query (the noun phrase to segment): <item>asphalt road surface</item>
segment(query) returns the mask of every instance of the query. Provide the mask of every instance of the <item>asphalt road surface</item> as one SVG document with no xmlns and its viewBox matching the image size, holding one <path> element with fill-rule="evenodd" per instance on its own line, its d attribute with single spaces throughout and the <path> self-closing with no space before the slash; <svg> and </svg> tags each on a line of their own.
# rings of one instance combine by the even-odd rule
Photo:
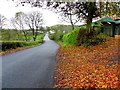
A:
<svg viewBox="0 0 120 90">
<path fill-rule="evenodd" d="M 39 46 L 29 49 L 20 51 L 10 54 L 2 56 L 2 88 L 52 88 L 54 83 L 53 74 L 54 76 L 55 64 L 55 59 L 57 51 L 59 47 L 54 41 L 50 40 L 49 39 L 47 33 L 45 37 L 44 36 L 45 42 L 45 43 Z"/>
</svg>

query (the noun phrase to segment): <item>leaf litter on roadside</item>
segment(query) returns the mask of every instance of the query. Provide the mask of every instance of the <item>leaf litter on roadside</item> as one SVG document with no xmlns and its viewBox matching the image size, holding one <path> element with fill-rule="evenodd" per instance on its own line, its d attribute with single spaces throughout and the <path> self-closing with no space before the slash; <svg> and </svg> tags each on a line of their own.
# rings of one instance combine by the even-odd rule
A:
<svg viewBox="0 0 120 90">
<path fill-rule="evenodd" d="M 86 48 L 82 47 L 68 46 L 61 46 L 61 47 L 57 56 L 57 66 L 55 76 L 55 88 L 120 88 L 119 85 L 119 71 L 118 67 L 120 67 L 119 54 L 119 49 L 120 43 L 115 39 L 110 39 L 110 40 L 100 45 L 94 46 L 90 46 Z"/>
</svg>

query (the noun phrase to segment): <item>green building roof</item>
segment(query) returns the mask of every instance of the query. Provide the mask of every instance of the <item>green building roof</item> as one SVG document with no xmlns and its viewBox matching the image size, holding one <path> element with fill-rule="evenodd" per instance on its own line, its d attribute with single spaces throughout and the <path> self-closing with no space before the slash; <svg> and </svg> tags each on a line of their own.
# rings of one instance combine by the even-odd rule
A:
<svg viewBox="0 0 120 90">
<path fill-rule="evenodd" d="M 101 22 L 108 22 L 115 23 L 117 22 L 107 16 L 106 17 L 101 19 Z"/>
<path fill-rule="evenodd" d="M 107 16 L 103 18 L 94 22 L 92 22 L 92 26 L 102 26 L 100 25 L 104 22 L 108 23 L 107 22 L 115 23 L 116 24 L 120 24 L 120 19 L 118 19 L 114 20 Z M 84 24 L 85 25 L 80 25 L 82 26 L 86 25 Z"/>
</svg>

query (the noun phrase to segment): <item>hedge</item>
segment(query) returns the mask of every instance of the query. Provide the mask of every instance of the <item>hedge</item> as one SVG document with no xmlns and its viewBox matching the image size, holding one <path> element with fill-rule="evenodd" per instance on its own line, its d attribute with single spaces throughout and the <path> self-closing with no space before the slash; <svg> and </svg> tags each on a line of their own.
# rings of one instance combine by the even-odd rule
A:
<svg viewBox="0 0 120 90">
<path fill-rule="evenodd" d="M 43 43 L 43 40 L 39 41 L 31 42 L 0 42 L 0 46 L 2 47 L 2 51 L 5 51 L 9 49 L 15 49 L 19 47 L 23 47 L 27 46 L 38 45 L 41 43 Z"/>
<path fill-rule="evenodd" d="M 95 45 L 102 44 L 100 43 L 104 42 L 110 38 L 109 36 L 105 35 L 104 34 L 99 32 L 99 30 L 93 30 L 89 33 L 90 32 L 86 32 L 88 31 L 86 27 L 84 26 L 79 27 L 81 28 L 76 28 L 76 29 L 64 35 L 62 39 L 63 40 L 63 44 L 66 45 L 72 45 L 83 46 L 87 47 L 86 46 Z"/>
<path fill-rule="evenodd" d="M 76 29 L 64 35 L 62 39 L 64 44 L 67 45 L 71 44 L 69 45 L 75 45 L 77 42 L 77 38 L 80 28 L 76 28 Z"/>
</svg>

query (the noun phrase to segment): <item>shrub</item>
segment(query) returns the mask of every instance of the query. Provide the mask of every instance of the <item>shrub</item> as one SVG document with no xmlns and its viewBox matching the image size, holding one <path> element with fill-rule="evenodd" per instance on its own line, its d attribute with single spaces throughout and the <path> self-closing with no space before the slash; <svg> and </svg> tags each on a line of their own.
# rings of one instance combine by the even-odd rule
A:
<svg viewBox="0 0 120 90">
<path fill-rule="evenodd" d="M 4 51 L 10 49 L 16 49 L 18 47 L 22 47 L 22 45 L 23 47 L 22 42 L 1 42 L 2 44 L 1 43 L 2 47 L 3 52 Z"/>
<path fill-rule="evenodd" d="M 5 51 L 11 49 L 15 49 L 19 47 L 23 47 L 27 46 L 38 45 L 41 43 L 43 43 L 43 40 L 39 41 L 33 42 L 0 42 L 1 44 L 0 45 L 2 45 L 1 48 L 2 46 L 2 51 Z"/>
<path fill-rule="evenodd" d="M 106 40 L 110 37 L 101 33 L 98 32 L 100 31 L 94 30 L 93 30 L 90 32 L 87 31 L 89 30 L 81 28 L 78 34 L 77 39 L 77 45 L 79 46 L 83 46 L 87 47 L 85 46 L 96 45 L 101 44 L 101 43 L 106 41 Z"/>
<path fill-rule="evenodd" d="M 55 40 L 55 34 L 50 34 L 49 37 L 51 40 Z"/>
<path fill-rule="evenodd" d="M 39 34 L 36 39 L 37 40 L 43 40 L 43 39 L 45 35 L 46 34 Z"/>
<path fill-rule="evenodd" d="M 49 35 L 49 38 L 52 40 L 58 41 L 62 40 L 63 35 L 63 31 L 59 31 L 53 34 Z"/>
<path fill-rule="evenodd" d="M 86 46 L 95 45 L 102 44 L 100 43 L 104 42 L 110 38 L 109 36 L 105 35 L 102 33 L 101 34 L 99 28 L 96 29 L 91 31 L 92 32 L 88 32 L 88 31 L 85 26 L 81 26 L 80 28 L 76 28 L 76 29 L 64 35 L 62 39 L 63 40 L 63 44 L 66 45 L 72 45 L 83 46 L 87 47 Z"/>
<path fill-rule="evenodd" d="M 66 45 L 70 45 L 68 44 L 73 45 L 77 43 L 77 39 L 78 33 L 80 29 L 78 28 L 76 28 L 76 29 L 64 35 L 62 39 L 64 44 Z"/>
</svg>

